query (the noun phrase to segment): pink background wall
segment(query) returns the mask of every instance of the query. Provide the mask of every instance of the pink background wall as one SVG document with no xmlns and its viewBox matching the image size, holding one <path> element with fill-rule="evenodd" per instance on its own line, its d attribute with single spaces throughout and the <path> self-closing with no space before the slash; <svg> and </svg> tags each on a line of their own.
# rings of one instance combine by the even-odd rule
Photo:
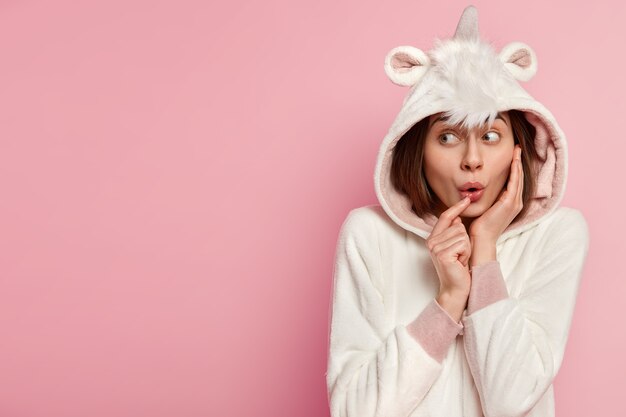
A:
<svg viewBox="0 0 626 417">
<path fill-rule="evenodd" d="M 383 71 L 383 59 L 390 48 L 407 43 L 428 50 L 435 36 L 450 37 L 467 2 L 415 1 L 292 2 L 112 1 L 25 1 L 0 2 L 0 192 L 0 413 L 3 417 L 58 416 L 328 416 L 325 380 L 328 314 L 333 256 L 339 228 L 350 208 L 376 203 L 372 181 L 376 152 L 407 91 L 390 83 Z M 553 112 L 568 137 L 570 150 L 568 190 L 562 205 L 580 208 L 590 224 L 591 247 L 564 362 L 556 382 L 557 413 L 561 416 L 626 415 L 622 398 L 626 382 L 626 334 L 622 316 L 625 296 L 623 188 L 625 144 L 623 128 L 626 85 L 623 75 L 626 3 L 618 1 L 575 2 L 534 0 L 521 2 L 473 1 L 479 11 L 481 33 L 499 48 L 516 39 L 530 44 L 538 55 L 539 71 L 525 87 Z"/>
</svg>

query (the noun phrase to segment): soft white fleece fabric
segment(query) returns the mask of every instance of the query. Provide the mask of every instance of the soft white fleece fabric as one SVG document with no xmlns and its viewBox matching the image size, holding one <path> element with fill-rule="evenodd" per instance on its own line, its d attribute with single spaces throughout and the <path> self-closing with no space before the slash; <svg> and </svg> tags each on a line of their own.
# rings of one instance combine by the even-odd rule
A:
<svg viewBox="0 0 626 417">
<path fill-rule="evenodd" d="M 378 204 L 353 209 L 342 224 L 336 250 L 333 290 L 329 314 L 328 398 L 332 417 L 501 416 L 555 416 L 553 381 L 561 365 L 589 243 L 587 223 L 579 210 L 559 206 L 566 186 L 568 164 L 566 139 L 552 114 L 516 82 L 529 80 L 537 70 L 536 56 L 529 46 L 517 41 L 507 45 L 498 53 L 478 37 L 477 12 L 471 5 L 465 9 L 452 39 L 436 42 L 436 47 L 427 53 L 410 46 L 395 47 L 386 57 L 385 70 L 394 83 L 411 87 L 399 113 L 382 142 L 373 175 Z M 440 283 L 425 242 L 437 220 L 433 215 L 420 218 L 412 212 L 410 200 L 391 185 L 390 169 L 393 146 L 412 125 L 432 114 L 446 111 L 452 123 L 463 122 L 472 126 L 509 109 L 519 109 L 536 129 L 534 143 L 539 155 L 534 167 L 538 184 L 525 216 L 510 224 L 497 241 L 497 260 L 472 268 L 472 285 L 467 308 L 458 324 L 435 302 Z"/>
<path fill-rule="evenodd" d="M 532 228 L 497 244 L 497 258 L 509 295 L 468 315 L 464 312 L 462 333 L 450 339 L 442 363 L 430 355 L 407 328 L 434 299 L 439 291 L 439 281 L 423 238 L 404 229 L 391 220 L 378 204 L 352 210 L 342 225 L 337 247 L 331 315 L 329 360 L 327 378 L 332 417 L 405 416 L 554 416 L 554 398 L 552 384 L 562 362 L 583 266 L 588 250 L 588 230 L 583 215 L 576 209 L 561 207 Z M 432 326 L 442 324 L 436 318 L 432 318 Z"/>
</svg>

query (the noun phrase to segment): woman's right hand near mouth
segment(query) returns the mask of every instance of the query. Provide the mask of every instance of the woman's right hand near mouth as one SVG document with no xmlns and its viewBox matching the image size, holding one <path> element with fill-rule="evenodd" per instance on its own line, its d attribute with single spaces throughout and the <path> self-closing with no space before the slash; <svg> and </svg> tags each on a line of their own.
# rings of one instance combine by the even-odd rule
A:
<svg viewBox="0 0 626 417">
<path fill-rule="evenodd" d="M 470 239 L 465 227 L 459 215 L 469 204 L 469 198 L 465 198 L 449 208 L 440 215 L 430 235 L 426 240 L 429 251 L 440 281 L 440 289 L 436 300 L 458 323 L 466 306 L 471 284 L 471 277 L 469 269 L 469 261 L 472 251 Z"/>
</svg>

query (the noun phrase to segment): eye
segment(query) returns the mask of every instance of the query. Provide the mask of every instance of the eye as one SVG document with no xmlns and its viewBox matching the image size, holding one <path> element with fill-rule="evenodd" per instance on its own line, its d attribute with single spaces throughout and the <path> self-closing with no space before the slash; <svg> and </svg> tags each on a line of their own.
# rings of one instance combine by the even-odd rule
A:
<svg viewBox="0 0 626 417">
<path fill-rule="evenodd" d="M 455 135 L 449 132 L 446 132 L 439 136 L 439 138 L 438 138 L 441 143 L 447 144 L 451 143 L 456 137 L 458 139 Z M 447 141 L 445 139 L 448 137 L 451 139 Z"/>
<path fill-rule="evenodd" d="M 484 137 L 489 137 L 493 138 L 492 140 L 488 140 L 488 142 L 495 142 L 499 140 L 500 139 L 500 135 L 497 132 L 493 131 L 489 131 L 491 132 L 487 132 Z"/>
</svg>

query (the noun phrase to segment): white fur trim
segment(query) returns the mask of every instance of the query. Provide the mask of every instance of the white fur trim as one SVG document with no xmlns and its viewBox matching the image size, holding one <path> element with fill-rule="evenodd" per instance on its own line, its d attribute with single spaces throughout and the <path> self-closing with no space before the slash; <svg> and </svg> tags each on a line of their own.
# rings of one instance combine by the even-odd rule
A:
<svg viewBox="0 0 626 417">
<path fill-rule="evenodd" d="M 504 69 L 492 45 L 478 40 L 453 39 L 442 40 L 435 38 L 435 48 L 429 52 L 433 65 L 433 70 L 437 76 L 436 87 L 436 95 L 449 118 L 449 123 L 453 125 L 460 124 L 465 128 L 474 128 L 480 126 L 487 121 L 488 125 L 493 124 L 499 108 L 499 99 L 507 93 L 508 78 L 513 81 L 513 77 Z"/>
</svg>

